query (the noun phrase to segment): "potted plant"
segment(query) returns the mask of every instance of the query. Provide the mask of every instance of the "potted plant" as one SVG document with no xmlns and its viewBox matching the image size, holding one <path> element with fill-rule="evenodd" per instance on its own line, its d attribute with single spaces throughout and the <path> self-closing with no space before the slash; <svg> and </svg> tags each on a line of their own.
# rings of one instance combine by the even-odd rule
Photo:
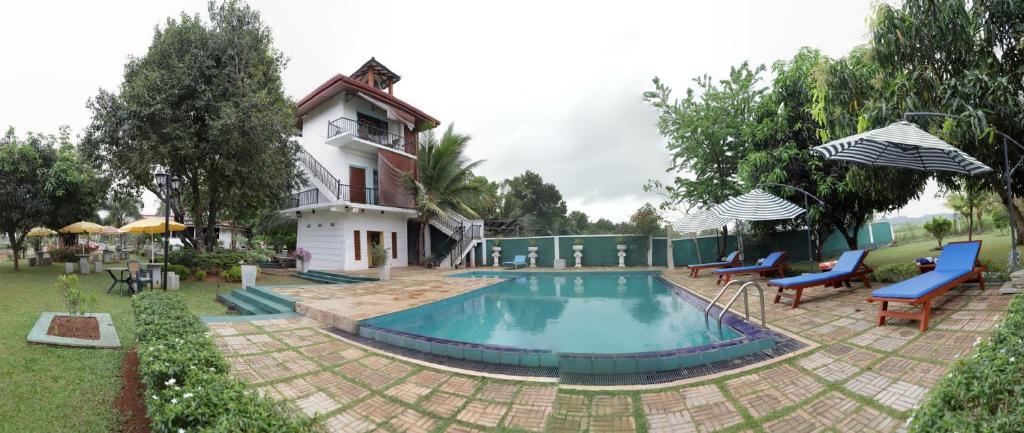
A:
<svg viewBox="0 0 1024 433">
<path fill-rule="evenodd" d="M 538 243 L 536 239 L 530 239 L 528 249 L 529 253 L 528 256 L 530 260 L 529 268 L 536 268 L 536 260 L 538 256 L 537 252 L 539 248 L 538 247 Z"/>
<path fill-rule="evenodd" d="M 496 238 L 493 243 L 492 247 L 492 251 L 493 267 L 500 267 L 501 245 L 501 238 Z"/>
<path fill-rule="evenodd" d="M 625 267 L 625 261 L 627 245 L 624 236 L 619 235 L 616 239 L 616 244 L 618 259 L 618 267 Z"/>
<path fill-rule="evenodd" d="M 299 246 L 294 253 L 300 267 L 300 271 L 304 273 L 309 271 L 309 267 L 311 262 L 312 256 L 311 252 Z"/>
<path fill-rule="evenodd" d="M 572 247 L 574 251 L 575 264 L 574 265 L 575 268 L 582 268 L 583 246 L 583 240 L 580 238 L 575 238 Z"/>
<path fill-rule="evenodd" d="M 386 281 L 390 280 L 390 270 L 391 266 L 390 259 L 390 250 L 386 248 L 383 244 L 376 244 L 371 249 L 371 253 L 374 263 L 378 263 L 379 277 L 379 281 Z"/>
</svg>

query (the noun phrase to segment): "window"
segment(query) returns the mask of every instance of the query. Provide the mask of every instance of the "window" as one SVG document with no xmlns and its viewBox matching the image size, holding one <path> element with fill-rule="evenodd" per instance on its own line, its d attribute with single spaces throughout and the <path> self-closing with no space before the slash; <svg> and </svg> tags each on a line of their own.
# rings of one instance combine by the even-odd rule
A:
<svg viewBox="0 0 1024 433">
<path fill-rule="evenodd" d="M 398 241 L 397 232 L 392 232 L 391 235 L 391 248 L 392 258 L 397 259 L 398 257 Z"/>
<path fill-rule="evenodd" d="M 354 230 L 354 257 L 356 261 L 361 261 L 361 239 L 359 230 Z"/>
</svg>

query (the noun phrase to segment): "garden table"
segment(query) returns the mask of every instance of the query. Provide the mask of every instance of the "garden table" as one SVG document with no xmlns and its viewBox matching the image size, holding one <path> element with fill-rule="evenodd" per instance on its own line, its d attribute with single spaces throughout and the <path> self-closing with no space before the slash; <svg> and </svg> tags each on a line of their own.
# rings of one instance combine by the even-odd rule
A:
<svg viewBox="0 0 1024 433">
<path fill-rule="evenodd" d="M 111 293 L 112 289 L 120 283 L 122 283 L 128 287 L 130 292 L 132 291 L 131 287 L 129 284 L 130 275 L 128 267 L 110 267 L 106 269 L 107 273 L 109 274 L 113 281 L 111 285 L 108 289 L 108 294 Z M 114 271 L 118 272 L 118 275 L 115 275 Z"/>
<path fill-rule="evenodd" d="M 159 262 L 150 262 L 148 263 L 144 263 L 142 264 L 146 269 L 151 278 L 153 283 L 153 287 L 162 287 L 162 273 L 163 263 Z"/>
</svg>

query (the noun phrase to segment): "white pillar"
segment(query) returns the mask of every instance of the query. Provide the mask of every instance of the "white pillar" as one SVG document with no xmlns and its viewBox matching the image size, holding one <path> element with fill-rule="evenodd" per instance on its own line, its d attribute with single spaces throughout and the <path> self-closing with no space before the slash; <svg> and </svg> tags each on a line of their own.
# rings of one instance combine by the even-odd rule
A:
<svg viewBox="0 0 1024 433">
<path fill-rule="evenodd" d="M 554 254 L 554 260 L 556 260 L 560 259 L 560 254 L 559 241 L 560 237 L 556 236 L 553 238 Z"/>
</svg>

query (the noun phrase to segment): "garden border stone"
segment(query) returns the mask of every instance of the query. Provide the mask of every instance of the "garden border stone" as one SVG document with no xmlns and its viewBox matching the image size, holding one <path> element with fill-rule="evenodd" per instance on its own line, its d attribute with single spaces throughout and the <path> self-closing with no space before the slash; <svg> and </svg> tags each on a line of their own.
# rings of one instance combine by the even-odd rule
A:
<svg viewBox="0 0 1024 433">
<path fill-rule="evenodd" d="M 100 340 L 94 340 L 54 336 L 46 334 L 54 317 L 62 315 L 70 315 L 69 313 L 57 312 L 43 312 L 28 335 L 27 341 L 34 343 L 52 345 L 93 348 L 120 348 L 121 344 L 111 317 L 109 313 L 86 313 L 81 316 L 96 318 L 99 324 Z"/>
</svg>

